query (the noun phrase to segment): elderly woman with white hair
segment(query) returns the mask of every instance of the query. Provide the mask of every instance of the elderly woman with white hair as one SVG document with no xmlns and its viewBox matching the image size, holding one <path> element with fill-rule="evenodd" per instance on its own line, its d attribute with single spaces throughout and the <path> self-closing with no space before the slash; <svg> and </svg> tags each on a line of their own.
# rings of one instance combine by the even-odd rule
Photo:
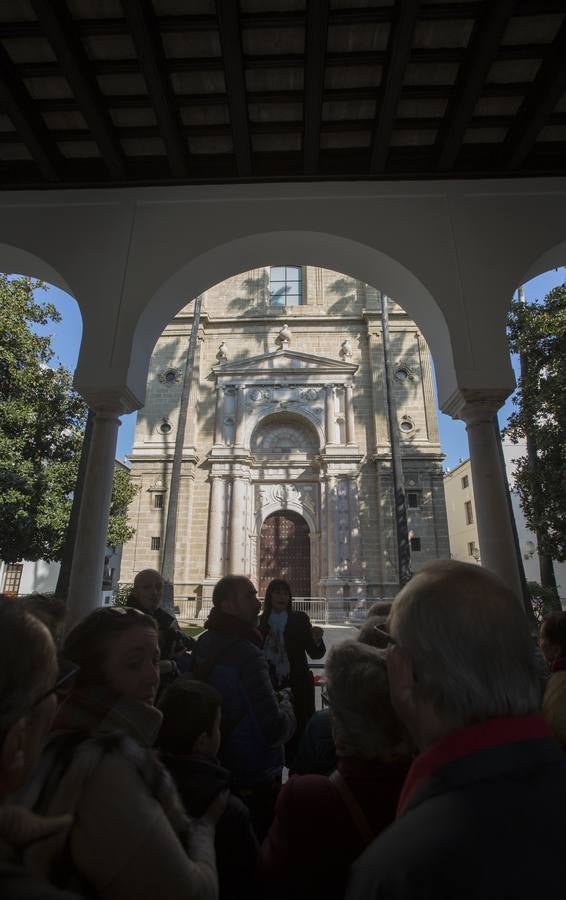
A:
<svg viewBox="0 0 566 900">
<path fill-rule="evenodd" d="M 337 767 L 330 777 L 319 775 L 293 776 L 280 792 L 274 821 L 261 849 L 260 874 L 265 896 L 303 898 L 323 895 L 326 900 L 343 897 L 350 865 L 363 850 L 394 818 L 400 791 L 410 763 L 408 738 L 390 703 L 384 652 L 356 641 L 344 641 L 331 649 L 326 664 L 327 689 L 337 754 Z"/>
</svg>

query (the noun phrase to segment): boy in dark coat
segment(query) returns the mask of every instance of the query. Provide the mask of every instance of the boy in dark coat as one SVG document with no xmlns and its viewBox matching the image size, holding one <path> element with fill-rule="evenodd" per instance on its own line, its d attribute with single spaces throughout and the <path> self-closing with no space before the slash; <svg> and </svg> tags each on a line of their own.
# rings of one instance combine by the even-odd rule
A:
<svg viewBox="0 0 566 900">
<path fill-rule="evenodd" d="M 159 704 L 163 717 L 158 743 L 162 759 L 172 775 L 188 813 L 195 817 L 201 817 L 216 796 L 228 788 L 231 774 L 216 760 L 221 738 L 221 696 L 214 688 L 204 682 L 181 678 L 174 682 L 165 692 Z M 257 840 L 250 822 L 249 812 L 243 801 L 230 794 L 225 810 L 216 827 L 215 846 L 221 899 L 252 896 L 258 848 Z"/>
</svg>

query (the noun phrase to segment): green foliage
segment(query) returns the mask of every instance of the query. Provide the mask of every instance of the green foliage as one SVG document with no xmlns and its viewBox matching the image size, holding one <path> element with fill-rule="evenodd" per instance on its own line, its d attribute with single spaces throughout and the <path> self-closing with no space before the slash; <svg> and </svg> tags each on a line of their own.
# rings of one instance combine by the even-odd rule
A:
<svg viewBox="0 0 566 900">
<path fill-rule="evenodd" d="M 124 607 L 133 588 L 133 583 L 119 583 L 114 592 L 113 601 L 113 605 Z"/>
<path fill-rule="evenodd" d="M 36 335 L 33 327 L 59 321 L 59 314 L 51 304 L 39 302 L 34 295 L 45 286 L 28 278 L 9 279 L 0 274 L 0 450 L 0 557 L 10 562 L 20 559 L 59 559 L 62 551 L 86 415 L 86 405 L 72 389 L 70 373 L 62 367 L 53 368 L 49 366 L 53 356 L 50 337 Z"/>
<path fill-rule="evenodd" d="M 566 420 L 566 284 L 552 290 L 541 304 L 528 304 L 514 303 L 509 314 L 508 327 L 511 352 L 522 354 L 524 363 L 516 399 L 517 409 L 509 418 L 508 433 L 515 442 L 524 437 L 533 439 L 537 449 L 536 467 L 531 468 L 527 459 L 519 460 L 515 470 L 516 484 L 527 523 L 537 534 L 540 551 L 559 561 L 566 559 Z"/>
<path fill-rule="evenodd" d="M 556 611 L 556 598 L 554 589 L 550 587 L 543 587 L 537 582 L 529 581 L 527 585 L 530 595 L 533 612 L 537 621 L 540 624 L 546 615 L 552 612 Z"/>
<path fill-rule="evenodd" d="M 120 466 L 115 468 L 114 472 L 109 524 L 107 542 L 107 546 L 115 548 L 127 542 L 135 534 L 135 529 L 128 526 L 127 512 L 130 504 L 140 488 L 132 483 L 129 471 Z"/>
<path fill-rule="evenodd" d="M 61 560 L 75 484 L 87 413 L 86 404 L 73 389 L 71 373 L 62 366 L 52 367 L 53 353 L 50 336 L 37 335 L 37 327 L 60 321 L 60 315 L 52 304 L 41 301 L 39 296 L 46 286 L 27 277 L 10 278 L 0 273 L 0 557 L 9 563 L 24 559 Z M 110 546 L 116 546 L 134 534 L 127 526 L 125 513 L 135 491 L 129 482 L 129 473 L 121 469 L 115 473 L 109 534 Z"/>
</svg>

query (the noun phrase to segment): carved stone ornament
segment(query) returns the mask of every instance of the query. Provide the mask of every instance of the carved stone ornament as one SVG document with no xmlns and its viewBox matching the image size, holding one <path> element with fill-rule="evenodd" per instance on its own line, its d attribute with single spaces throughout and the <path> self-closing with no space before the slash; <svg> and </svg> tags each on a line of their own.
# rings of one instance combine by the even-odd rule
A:
<svg viewBox="0 0 566 900">
<path fill-rule="evenodd" d="M 343 361 L 352 359 L 353 354 L 353 350 L 351 342 L 347 339 L 342 342 L 341 347 L 339 354 Z"/>
<path fill-rule="evenodd" d="M 228 348 L 225 342 L 222 341 L 217 350 L 216 357 L 219 361 L 223 361 L 228 359 Z"/>
<path fill-rule="evenodd" d="M 291 341 L 292 334 L 287 324 L 284 324 L 276 338 L 275 342 L 279 347 L 279 349 L 286 349 L 289 345 Z"/>
<path fill-rule="evenodd" d="M 181 371 L 177 368 L 170 367 L 158 373 L 158 380 L 162 383 L 170 384 L 174 384 L 179 383 L 182 379 L 182 375 Z"/>
<path fill-rule="evenodd" d="M 257 402 L 263 400 L 269 400 L 271 397 L 271 392 L 267 389 L 261 389 L 257 388 L 250 391 L 249 396 L 252 401 Z"/>
<path fill-rule="evenodd" d="M 308 388 L 301 393 L 301 397 L 306 400 L 313 401 L 319 398 L 319 391 L 313 388 Z"/>
</svg>

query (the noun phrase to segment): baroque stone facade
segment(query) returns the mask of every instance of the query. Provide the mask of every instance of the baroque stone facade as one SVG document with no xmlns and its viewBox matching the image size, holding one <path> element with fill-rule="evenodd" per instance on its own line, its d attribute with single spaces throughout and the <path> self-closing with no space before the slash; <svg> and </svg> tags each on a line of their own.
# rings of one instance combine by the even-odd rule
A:
<svg viewBox="0 0 566 900">
<path fill-rule="evenodd" d="M 388 431 L 379 292 L 366 284 L 326 269 L 301 268 L 301 305 L 275 306 L 269 266 L 231 278 L 205 292 L 191 384 L 179 496 L 174 597 L 210 596 L 213 584 L 225 573 L 245 573 L 261 586 L 267 577 L 267 556 L 292 582 L 300 559 L 308 571 L 301 576 L 301 591 L 312 597 L 390 597 L 398 587 L 389 435 Z M 389 301 L 394 393 L 402 452 L 414 571 L 429 559 L 449 556 L 440 449 L 429 351 L 420 331 L 399 306 Z M 132 461 L 132 478 L 141 488 L 130 509 L 130 520 L 137 533 L 123 550 L 121 582 L 128 582 L 143 567 L 159 568 L 175 433 L 193 315 L 190 303 L 172 320 L 155 347 L 149 372 L 146 405 L 138 416 Z M 288 558 L 277 558 L 286 540 L 290 549 Z M 304 538 L 293 536 L 300 521 Z"/>
</svg>

